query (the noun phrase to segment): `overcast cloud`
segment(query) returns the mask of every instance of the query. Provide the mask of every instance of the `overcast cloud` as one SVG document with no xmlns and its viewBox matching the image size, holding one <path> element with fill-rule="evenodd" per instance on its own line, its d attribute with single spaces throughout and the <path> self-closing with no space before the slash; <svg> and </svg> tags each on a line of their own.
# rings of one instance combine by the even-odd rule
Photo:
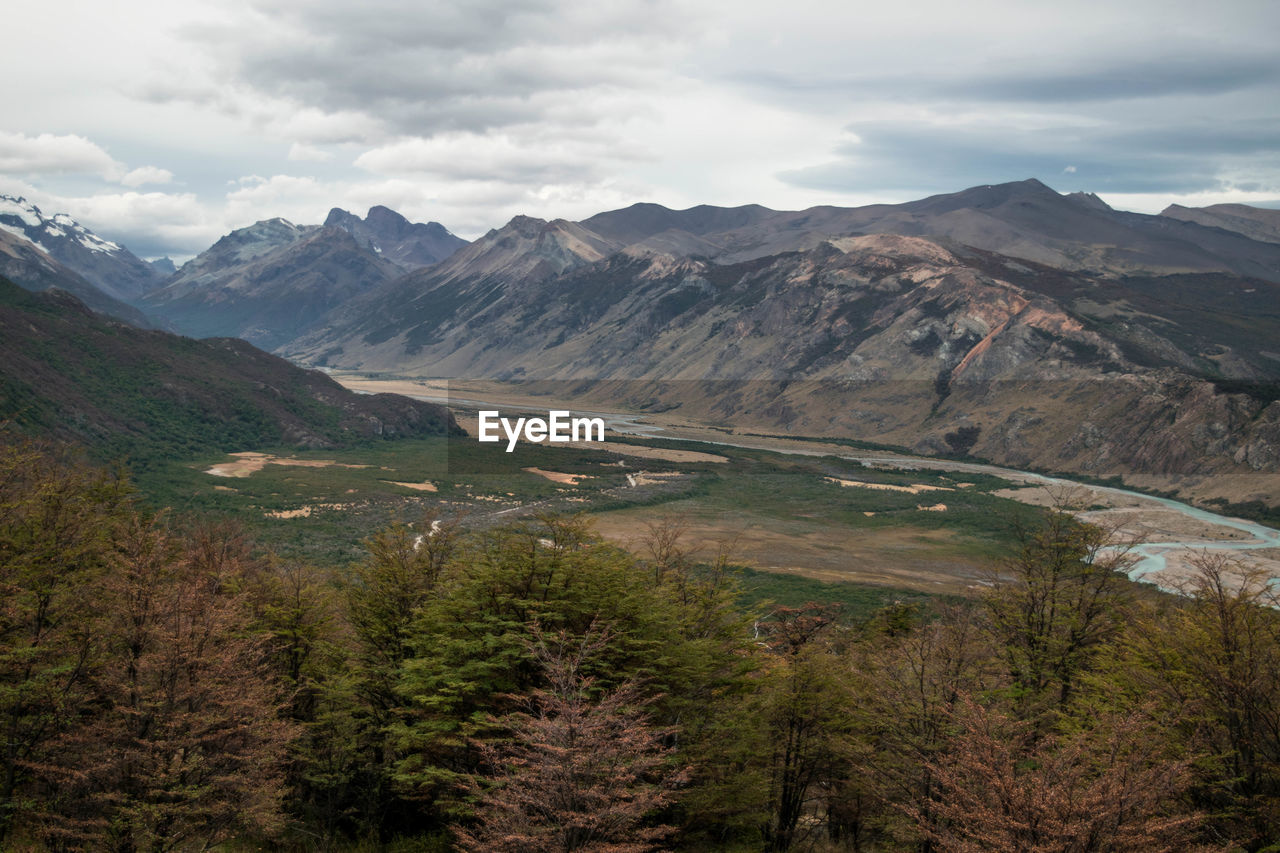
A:
<svg viewBox="0 0 1280 853">
<path fill-rule="evenodd" d="M 518 214 L 575 218 L 645 200 L 674 206 L 757 203 L 783 208 L 905 200 L 980 184 L 1035 177 L 1062 191 L 1093 190 L 1115 206 L 1155 212 L 1169 203 L 1276 202 L 1280 195 L 1280 2 L 1242 0 L 1221 2 L 917 2 L 896 4 L 680 0 L 621 0 L 593 5 L 569 0 L 457 0 L 450 2 L 251 0 L 218 3 L 67 2 L 8 9 L 7 30 L 18 34 L 0 58 L 8 85 L 0 129 L 0 192 L 26 195 L 48 212 L 66 212 L 146 256 L 195 254 L 232 228 L 273 216 L 318 223 L 334 205 L 358 212 L 383 203 L 418 221 L 434 220 L 470 239 Z"/>
</svg>

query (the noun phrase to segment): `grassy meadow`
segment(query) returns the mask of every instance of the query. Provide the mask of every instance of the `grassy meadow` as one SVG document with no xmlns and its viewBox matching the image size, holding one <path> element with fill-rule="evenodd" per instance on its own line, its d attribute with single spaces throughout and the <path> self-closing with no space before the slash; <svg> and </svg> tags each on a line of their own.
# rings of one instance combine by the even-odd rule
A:
<svg viewBox="0 0 1280 853">
<path fill-rule="evenodd" d="M 514 452 L 469 438 L 430 437 L 331 450 L 300 451 L 288 448 L 254 448 L 279 460 L 243 476 L 214 476 L 209 469 L 236 461 L 226 454 L 208 454 L 146 467 L 135 478 L 146 505 L 168 509 L 176 516 L 213 516 L 236 520 L 259 545 L 285 558 L 338 568 L 363 558 L 362 539 L 393 522 L 413 523 L 435 508 L 472 526 L 488 526 L 537 513 L 588 513 L 603 536 L 639 552 L 651 526 L 678 520 L 688 548 L 709 560 L 723 549 L 733 562 L 754 568 L 762 576 L 836 584 L 851 582 L 932 592 L 963 592 L 1008 549 L 1016 522 L 1036 511 L 990 493 L 1010 485 L 1000 478 L 925 470 L 909 471 L 870 468 L 836 456 L 805 456 L 687 442 L 609 439 L 614 451 L 521 443 Z M 694 461 L 630 455 L 668 451 L 692 451 Z"/>
</svg>

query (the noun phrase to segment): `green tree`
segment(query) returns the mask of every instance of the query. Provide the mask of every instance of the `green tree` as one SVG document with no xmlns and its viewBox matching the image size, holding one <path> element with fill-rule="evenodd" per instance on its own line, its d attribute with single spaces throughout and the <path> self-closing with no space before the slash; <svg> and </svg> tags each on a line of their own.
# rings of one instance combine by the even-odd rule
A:
<svg viewBox="0 0 1280 853">
<path fill-rule="evenodd" d="M 354 638 L 352 672 L 329 681 L 321 698 L 322 714 L 311 729 L 313 754 L 321 759 L 311 773 L 315 794 L 340 810 L 357 815 L 358 834 L 377 836 L 421 829 L 416 808 L 402 798 L 392 780 L 398 753 L 389 733 L 399 723 L 408 703 L 398 691 L 405 661 L 414 656 L 415 624 L 420 610 L 440 596 L 439 585 L 458 548 L 461 534 L 458 522 L 430 512 L 414 527 L 398 523 L 364 540 L 369 557 L 356 567 L 345 587 L 345 615 Z"/>
<path fill-rule="evenodd" d="M 0 446 L 0 731 L 0 844 L 18 824 L 47 805 L 28 793 L 36 769 L 49 764 L 57 740 L 87 712 L 101 653 L 99 631 L 103 582 L 116 557 L 115 539 L 129 511 L 130 486 L 118 475 L 89 467 L 69 455 L 34 445 Z"/>
<path fill-rule="evenodd" d="M 1049 509 L 1038 528 L 1020 531 L 1021 546 L 1017 557 L 1002 564 L 984 601 L 989 627 L 1025 716 L 1068 705 L 1081 674 L 1087 671 L 1096 653 L 1121 631 L 1130 597 L 1126 570 L 1131 563 L 1127 546 L 1107 530 L 1078 522 L 1060 506 Z"/>
<path fill-rule="evenodd" d="M 1209 813 L 1215 831 L 1249 851 L 1270 850 L 1280 837 L 1280 616 L 1277 597 L 1267 575 L 1245 567 L 1220 553 L 1197 558 L 1183 587 L 1184 597 L 1144 624 L 1133 642 L 1140 667 L 1136 686 L 1149 695 L 1158 696 L 1178 711 L 1176 736 L 1196 761 L 1197 784 L 1194 790 L 1196 802 Z"/>
</svg>

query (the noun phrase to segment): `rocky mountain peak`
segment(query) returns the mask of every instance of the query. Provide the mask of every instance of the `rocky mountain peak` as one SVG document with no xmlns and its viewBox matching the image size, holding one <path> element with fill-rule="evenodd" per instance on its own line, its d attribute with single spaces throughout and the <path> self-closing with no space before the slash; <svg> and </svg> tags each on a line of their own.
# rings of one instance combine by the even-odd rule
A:
<svg viewBox="0 0 1280 853">
<path fill-rule="evenodd" d="M 450 233 L 440 222 L 413 223 L 401 214 L 383 205 L 376 205 L 369 209 L 364 219 L 340 208 L 332 208 L 325 221 L 325 225 L 340 228 L 349 233 L 371 251 L 409 271 L 436 264 L 447 258 L 468 242 Z"/>
<path fill-rule="evenodd" d="M 377 205 L 370 208 L 366 214 L 365 221 L 370 227 L 388 233 L 403 233 L 410 229 L 412 225 L 409 220 L 399 213 L 385 206 Z"/>
<path fill-rule="evenodd" d="M 42 213 L 39 207 L 22 197 L 0 195 L 0 230 L 29 241 L 39 249 L 77 273 L 105 294 L 115 299 L 133 299 L 155 286 L 162 276 L 119 243 L 103 238 L 65 213 L 58 213 L 50 217 Z"/>
<path fill-rule="evenodd" d="M 1094 193 L 1079 191 L 1067 195 L 1067 198 L 1086 207 L 1106 212 L 1111 212 L 1114 210 Z"/>
<path fill-rule="evenodd" d="M 324 227 L 341 227 L 348 230 L 361 222 L 359 217 L 341 208 L 334 207 L 329 212 L 323 223 Z"/>
</svg>

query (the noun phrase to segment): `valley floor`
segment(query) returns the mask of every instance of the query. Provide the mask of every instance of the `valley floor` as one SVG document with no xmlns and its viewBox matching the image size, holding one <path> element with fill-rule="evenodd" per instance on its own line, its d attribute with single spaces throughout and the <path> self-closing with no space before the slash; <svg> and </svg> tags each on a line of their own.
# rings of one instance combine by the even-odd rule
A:
<svg viewBox="0 0 1280 853">
<path fill-rule="evenodd" d="M 1082 519 L 1114 531 L 1119 540 L 1133 543 L 1136 560 L 1133 575 L 1171 589 L 1179 588 L 1189 573 L 1191 560 L 1206 550 L 1226 549 L 1249 569 L 1280 579 L 1280 533 L 1270 528 L 1135 492 L 980 464 L 910 456 L 881 450 L 862 450 L 826 440 L 739 432 L 731 426 L 695 422 L 672 413 L 632 413 L 614 410 L 602 413 L 611 433 L 773 452 L 787 456 L 834 457 L 877 468 L 979 474 L 1007 479 L 1011 487 L 991 492 L 995 496 L 1034 506 L 1066 505 Z M 803 518 L 784 521 L 775 516 L 758 516 L 697 500 L 600 513 L 596 525 L 607 538 L 634 546 L 659 518 L 680 514 L 691 535 L 713 550 L 712 543 L 732 542 L 735 555 L 759 568 L 830 580 L 839 579 L 957 592 L 982 583 L 984 559 L 962 544 L 964 536 L 944 525 L 923 531 L 910 525 L 878 529 L 872 538 L 866 529 L 804 524 Z M 583 408 L 569 401 L 531 395 L 498 383 L 376 378 L 335 372 L 334 378 L 352 390 L 370 393 L 387 392 L 451 404 L 461 425 L 475 435 L 477 406 L 492 406 L 516 412 Z M 942 493 L 921 495 L 920 512 L 947 506 Z M 675 460 L 690 450 L 636 450 Z"/>
</svg>

